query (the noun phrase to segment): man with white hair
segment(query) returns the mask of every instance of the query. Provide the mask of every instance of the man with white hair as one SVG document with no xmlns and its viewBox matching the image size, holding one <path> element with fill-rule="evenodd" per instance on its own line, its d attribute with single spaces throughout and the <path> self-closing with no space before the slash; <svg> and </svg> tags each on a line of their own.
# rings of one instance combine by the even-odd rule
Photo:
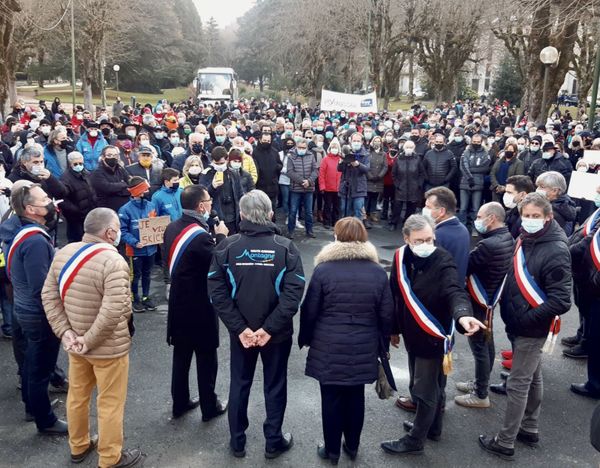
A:
<svg viewBox="0 0 600 468">
<path fill-rule="evenodd" d="M 276 458 L 294 445 L 292 435 L 281 431 L 287 400 L 287 364 L 292 344 L 293 318 L 297 311 L 304 291 L 305 281 L 300 253 L 291 241 L 277 234 L 279 230 L 272 221 L 273 209 L 269 196 L 260 190 L 253 190 L 240 199 L 240 232 L 217 245 L 208 277 L 208 287 L 213 306 L 230 332 L 231 370 L 229 404 L 230 447 L 234 456 L 240 458 L 245 456 L 246 437 L 245 432 L 248 426 L 247 408 L 257 360 L 260 355 L 263 366 L 265 403 L 267 416 L 263 428 L 266 441 L 265 457 L 269 459 Z"/>
<path fill-rule="evenodd" d="M 40 185 L 45 192 L 50 196 L 57 199 L 63 198 L 66 189 L 62 183 L 45 167 L 43 151 L 38 145 L 25 148 L 21 153 L 19 160 L 19 164 L 12 170 L 8 178 L 14 183 L 18 180 L 24 179 Z"/>
<path fill-rule="evenodd" d="M 566 194 L 567 188 L 567 182 L 561 173 L 554 171 L 549 171 L 543 173 L 536 178 L 536 192 L 545 196 L 551 202 L 554 219 L 565 232 L 569 237 L 573 232 L 577 215 L 576 206 L 573 200 Z"/>
<path fill-rule="evenodd" d="M 186 159 L 190 156 L 198 156 L 202 159 L 203 166 L 207 167 L 209 164 L 209 158 L 206 152 L 204 134 L 194 132 L 190 134 L 188 140 L 188 150 L 184 153 L 173 157 L 173 161 L 171 167 L 182 172 Z"/>
<path fill-rule="evenodd" d="M 96 207 L 96 198 L 90 182 L 90 174 L 84 166 L 84 159 L 82 154 L 75 150 L 67 155 L 68 164 L 68 168 L 61 177 L 61 182 L 66 186 L 66 193 L 60 205 L 60 209 L 67 222 L 67 238 L 68 242 L 80 242 L 84 232 L 84 219 L 91 210 Z"/>
</svg>

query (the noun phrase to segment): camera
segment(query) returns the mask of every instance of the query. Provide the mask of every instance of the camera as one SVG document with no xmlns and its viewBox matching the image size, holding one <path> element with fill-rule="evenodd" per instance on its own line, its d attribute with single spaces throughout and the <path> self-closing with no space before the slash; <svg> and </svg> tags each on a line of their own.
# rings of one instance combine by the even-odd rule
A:
<svg viewBox="0 0 600 468">
<path fill-rule="evenodd" d="M 350 164 L 356 161 L 356 157 L 354 153 L 353 154 L 352 149 L 350 145 L 343 145 L 342 148 L 342 158 L 344 162 L 345 163 Z"/>
</svg>

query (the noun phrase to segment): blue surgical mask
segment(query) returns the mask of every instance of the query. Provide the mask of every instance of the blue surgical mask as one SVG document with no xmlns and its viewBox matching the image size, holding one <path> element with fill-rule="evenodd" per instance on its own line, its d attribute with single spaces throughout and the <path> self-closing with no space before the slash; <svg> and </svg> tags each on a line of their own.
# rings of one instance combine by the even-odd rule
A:
<svg viewBox="0 0 600 468">
<path fill-rule="evenodd" d="M 308 150 L 304 149 L 297 149 L 297 153 L 299 156 L 303 156 L 306 155 L 306 151 Z"/>
<path fill-rule="evenodd" d="M 597 193 L 594 198 L 594 202 L 596 206 L 600 208 L 600 194 Z"/>
<path fill-rule="evenodd" d="M 549 152 L 543 152 L 542 157 L 544 159 L 550 159 L 553 155 L 553 153 Z"/>
<path fill-rule="evenodd" d="M 476 219 L 474 222 L 474 226 L 477 231 L 478 232 L 482 234 L 486 232 L 487 232 L 487 227 L 484 222 L 483 219 Z"/>
<path fill-rule="evenodd" d="M 201 213 L 201 215 L 204 221 L 208 221 L 210 217 L 210 213 L 208 212 L 203 212 L 205 213 Z"/>
<path fill-rule="evenodd" d="M 215 136 L 215 139 L 217 143 L 223 143 L 225 140 L 225 136 Z"/>
<path fill-rule="evenodd" d="M 454 138 L 455 142 L 459 143 L 463 141 L 463 137 L 461 136 L 457 136 L 455 137 Z"/>
<path fill-rule="evenodd" d="M 359 152 L 362 147 L 362 143 L 358 142 L 353 142 L 351 145 L 351 147 L 354 152 Z"/>
<path fill-rule="evenodd" d="M 328 130 L 325 134 L 326 138 L 329 140 L 331 140 L 332 139 L 334 135 L 333 132 L 329 131 Z"/>
<path fill-rule="evenodd" d="M 543 219 L 522 218 L 521 221 L 522 228 L 529 234 L 534 234 L 540 231 L 544 226 L 545 220 Z"/>
<path fill-rule="evenodd" d="M 76 165 L 78 166 L 73 166 L 73 168 L 72 168 L 74 172 L 79 173 L 83 171 L 84 167 L 83 165 Z"/>
</svg>

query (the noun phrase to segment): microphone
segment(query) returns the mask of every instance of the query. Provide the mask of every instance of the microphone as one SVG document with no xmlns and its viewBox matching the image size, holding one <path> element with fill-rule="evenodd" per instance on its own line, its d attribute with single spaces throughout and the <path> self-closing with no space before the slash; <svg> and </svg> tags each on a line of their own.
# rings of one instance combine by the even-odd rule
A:
<svg viewBox="0 0 600 468">
<path fill-rule="evenodd" d="M 213 223 L 215 226 L 220 224 L 220 220 L 216 211 L 217 210 L 211 210 L 211 212 L 209 216 L 209 218 Z"/>
</svg>

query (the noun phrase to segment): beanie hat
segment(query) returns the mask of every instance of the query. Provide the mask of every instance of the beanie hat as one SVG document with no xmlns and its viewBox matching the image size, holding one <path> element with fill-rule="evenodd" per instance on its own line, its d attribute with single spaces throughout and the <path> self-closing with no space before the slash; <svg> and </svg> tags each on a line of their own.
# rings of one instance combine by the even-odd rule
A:
<svg viewBox="0 0 600 468">
<path fill-rule="evenodd" d="M 150 189 L 150 185 L 147 180 L 143 178 L 138 176 L 134 176 L 129 182 L 127 191 L 128 190 L 132 197 L 139 197 L 141 196 Z"/>
</svg>

